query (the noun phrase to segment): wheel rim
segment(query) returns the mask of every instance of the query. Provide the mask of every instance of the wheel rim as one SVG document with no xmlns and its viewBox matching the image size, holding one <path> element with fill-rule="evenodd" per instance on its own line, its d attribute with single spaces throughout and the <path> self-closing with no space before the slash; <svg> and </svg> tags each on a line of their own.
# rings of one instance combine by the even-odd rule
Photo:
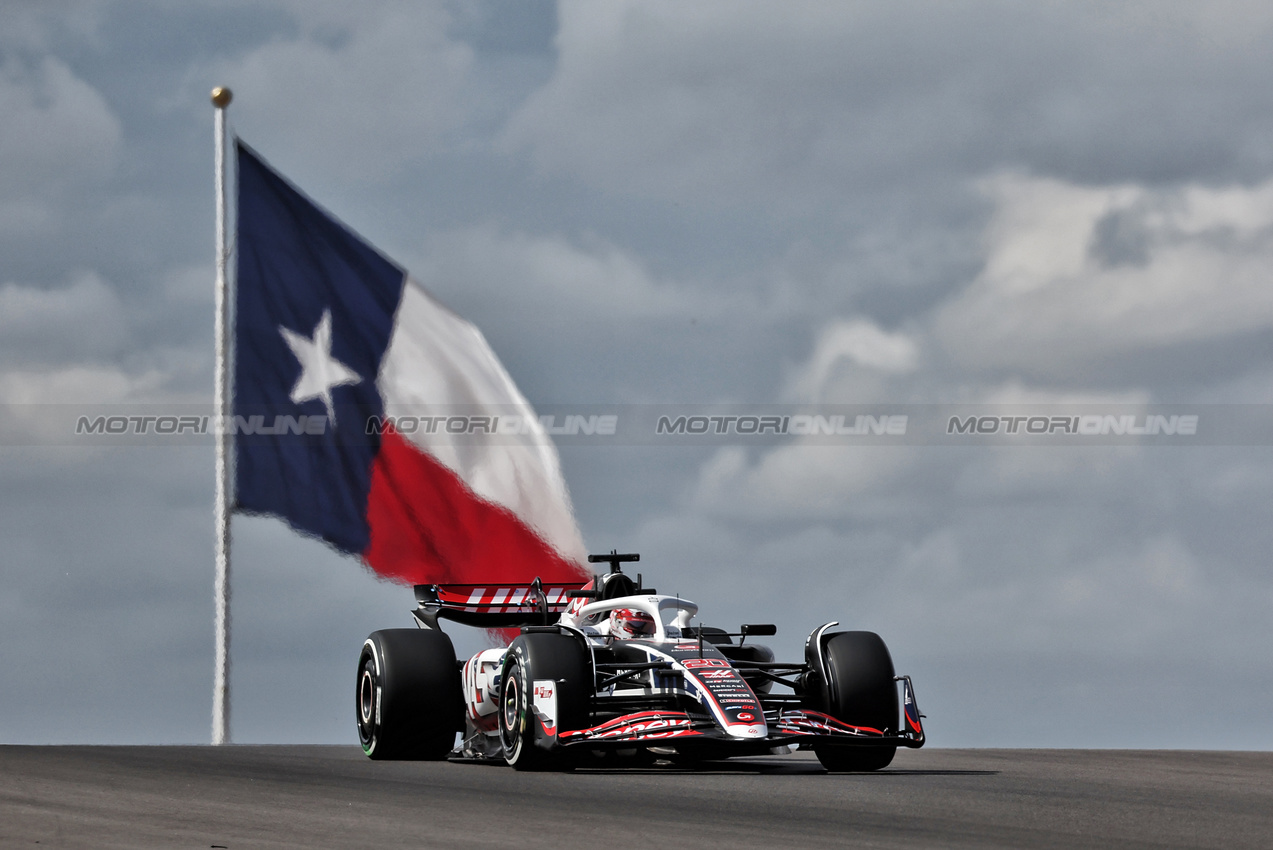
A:
<svg viewBox="0 0 1273 850">
<path fill-rule="evenodd" d="M 503 696 L 500 707 L 500 720 L 501 740 L 506 756 L 514 759 L 520 752 L 522 733 L 521 725 L 523 706 L 523 699 L 518 667 L 512 664 L 504 677 Z"/>
<path fill-rule="evenodd" d="M 520 717 L 520 693 L 516 679 L 511 679 L 506 689 L 503 709 L 505 727 L 510 730 L 518 730 Z"/>
<path fill-rule="evenodd" d="M 359 691 L 360 715 L 364 725 L 370 726 L 374 716 L 374 682 L 370 670 L 364 669 L 362 674 Z"/>
<path fill-rule="evenodd" d="M 374 667 L 374 659 L 366 657 L 359 678 L 356 696 L 357 707 L 356 716 L 360 742 L 365 750 L 369 752 L 374 745 L 377 707 L 377 680 Z"/>
</svg>

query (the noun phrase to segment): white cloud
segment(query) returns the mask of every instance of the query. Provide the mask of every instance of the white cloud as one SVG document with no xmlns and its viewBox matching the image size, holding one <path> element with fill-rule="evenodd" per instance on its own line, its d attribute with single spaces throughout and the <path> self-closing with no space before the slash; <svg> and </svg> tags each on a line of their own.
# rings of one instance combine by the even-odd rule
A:
<svg viewBox="0 0 1273 850">
<path fill-rule="evenodd" d="M 185 403 L 203 401 L 202 395 L 179 395 L 173 392 L 173 382 L 199 372 L 210 357 L 208 353 L 155 345 L 139 348 L 133 338 L 131 317 L 112 286 L 94 271 L 81 271 L 65 287 L 46 289 L 9 283 L 0 286 L 0 443 L 27 445 L 66 445 L 78 406 L 164 401 Z"/>
<path fill-rule="evenodd" d="M 42 405 L 79 404 L 100 404 L 150 400 L 163 386 L 166 377 L 162 372 L 151 371 L 135 374 L 117 367 L 81 365 L 52 369 L 0 371 L 0 397 L 5 404 L 35 408 Z"/>
<path fill-rule="evenodd" d="M 86 405 L 117 404 L 131 402 L 149 402 L 164 397 L 163 388 L 169 376 L 156 370 L 133 373 L 118 367 L 102 365 L 77 365 L 58 368 L 0 369 L 0 446 L 53 446 L 66 447 L 75 439 L 74 428 L 78 416 L 93 412 Z M 101 448 L 81 445 L 80 450 L 67 453 L 71 463 L 91 462 L 101 457 Z"/>
<path fill-rule="evenodd" d="M 1085 187 L 1054 180 L 1003 174 L 986 181 L 986 190 L 995 203 L 995 213 L 986 233 L 986 264 L 976 279 L 938 312 L 934 330 L 944 349 L 967 369 L 1021 367 L 1043 373 L 1066 374 L 1130 352 L 1181 343 L 1218 339 L 1273 327 L 1273 181 L 1252 188 L 1191 186 L 1182 191 L 1154 190 L 1136 186 Z"/>
<path fill-rule="evenodd" d="M 861 400 L 870 395 L 864 389 L 861 373 L 866 372 L 867 381 L 880 375 L 891 376 L 903 375 L 913 372 L 919 364 L 920 352 L 917 341 L 906 333 L 885 331 L 863 317 L 834 320 L 822 329 L 808 362 L 801 367 L 790 382 L 795 397 L 814 401 L 845 400 Z M 878 393 L 880 384 L 869 385 Z"/>
</svg>

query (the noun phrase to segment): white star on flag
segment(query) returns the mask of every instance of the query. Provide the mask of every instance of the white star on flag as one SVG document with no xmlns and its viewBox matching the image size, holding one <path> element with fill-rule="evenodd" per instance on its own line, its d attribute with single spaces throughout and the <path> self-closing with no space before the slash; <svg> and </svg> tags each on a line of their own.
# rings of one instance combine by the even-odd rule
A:
<svg viewBox="0 0 1273 850">
<path fill-rule="evenodd" d="M 331 314 L 329 308 L 323 314 L 313 333 L 311 340 L 280 325 L 279 330 L 301 365 L 302 372 L 290 394 L 291 401 L 296 404 L 316 398 L 322 398 L 333 427 L 336 423 L 331 391 L 334 386 L 360 383 L 361 379 L 359 375 L 331 356 Z"/>
</svg>

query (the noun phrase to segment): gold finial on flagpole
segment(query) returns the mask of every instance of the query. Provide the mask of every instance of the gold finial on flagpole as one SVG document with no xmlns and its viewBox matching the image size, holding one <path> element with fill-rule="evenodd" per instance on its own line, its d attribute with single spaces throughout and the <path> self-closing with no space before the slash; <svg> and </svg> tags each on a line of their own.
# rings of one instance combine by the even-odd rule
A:
<svg viewBox="0 0 1273 850">
<path fill-rule="evenodd" d="M 211 101 L 214 106 L 219 109 L 224 109 L 230 104 L 233 96 L 232 91 L 228 88 L 219 86 L 212 89 L 211 94 Z"/>
</svg>

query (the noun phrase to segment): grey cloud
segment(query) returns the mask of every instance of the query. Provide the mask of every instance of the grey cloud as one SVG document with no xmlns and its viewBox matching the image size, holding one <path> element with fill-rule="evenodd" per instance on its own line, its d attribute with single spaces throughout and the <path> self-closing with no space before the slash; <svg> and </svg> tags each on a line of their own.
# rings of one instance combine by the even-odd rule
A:
<svg viewBox="0 0 1273 850">
<path fill-rule="evenodd" d="M 6 364 L 81 362 L 94 359 L 110 359 L 121 350 L 128 332 L 128 321 L 118 297 L 108 283 L 93 272 L 82 272 L 66 287 L 49 290 L 26 287 L 14 283 L 0 284 L 0 356 Z"/>
<path fill-rule="evenodd" d="M 500 233 L 489 226 L 433 235 L 420 252 L 421 261 L 413 270 L 425 285 L 461 289 L 485 300 L 503 299 L 524 316 L 531 316 L 540 326 L 565 312 L 570 322 L 584 323 L 617 313 L 631 322 L 689 314 L 712 320 L 729 314 L 738 305 L 701 291 L 701 287 L 657 280 L 636 256 L 594 237 L 589 244 L 577 245 L 560 236 L 533 236 L 523 233 Z"/>
<path fill-rule="evenodd" d="M 1107 213 L 1095 223 L 1089 251 L 1094 258 L 1106 266 L 1119 266 L 1124 265 L 1145 266 L 1149 259 L 1149 234 L 1143 223 L 1142 217 L 1126 210 L 1114 210 Z"/>
<path fill-rule="evenodd" d="M 1263 532 L 1222 541 L 1213 531 L 1218 510 L 1227 513 L 1223 523 L 1244 526 L 1268 507 L 1268 490 L 1238 475 L 1233 464 L 1252 459 L 1238 449 L 1196 454 L 1110 450 L 1095 452 L 1012 450 L 990 452 L 931 449 L 916 452 L 905 473 L 846 494 L 806 474 L 808 498 L 862 504 L 898 495 L 882 512 L 852 509 L 835 525 L 817 520 L 826 514 L 804 508 L 805 523 L 784 510 L 794 504 L 788 494 L 754 486 L 747 497 L 769 507 L 706 523 L 690 515 L 668 516 L 634 531 L 642 547 L 675 564 L 696 565 L 676 572 L 688 596 L 712 601 L 706 616 L 732 621 L 764 617 L 780 622 L 779 644 L 790 655 L 813 625 L 832 619 L 884 633 L 900 666 L 934 683 L 934 692 L 919 694 L 926 711 L 948 725 L 944 731 L 987 746 L 1027 740 L 1077 741 L 1077 728 L 1098 727 L 1129 704 L 1129 689 L 1165 694 L 1184 681 L 1214 681 L 1195 666 L 1205 658 L 1231 672 L 1265 669 L 1258 647 L 1247 649 L 1248 635 L 1267 632 L 1262 617 L 1271 597 L 1258 552 Z M 1163 717 L 1157 731 L 1199 746 L 1241 746 L 1269 730 L 1188 729 L 1185 723 Z M 1014 717 L 1016 708 L 1081 683 L 1088 699 L 1056 713 L 1041 707 Z M 1049 737 L 1032 727 L 1039 714 L 1063 721 L 1069 731 Z M 1146 732 L 1123 728 L 1105 742 L 1146 740 Z M 851 464 L 828 464 L 848 482 L 857 470 Z M 728 570 L 728 582 L 712 583 L 710 563 Z M 1109 669 L 1126 668 L 1126 677 L 1110 676 Z M 787 486 L 799 487 L 798 465 Z M 1085 674 L 1070 665 L 1091 665 Z"/>
<path fill-rule="evenodd" d="M 764 199 L 772 210 L 819 210 L 843 202 L 844 195 L 943 173 L 973 174 L 1005 164 L 1086 181 L 1250 178 L 1267 172 L 1271 162 L 1256 141 L 1267 136 L 1267 89 L 1254 84 L 1268 53 L 1252 47 L 1270 36 L 1267 16 L 1253 7 L 1233 7 L 1224 24 L 1208 23 L 1189 4 L 1159 5 L 1155 16 L 1058 4 L 892 4 L 888 7 L 796 5 L 775 17 L 762 6 L 643 4 L 564 5 L 558 70 L 552 81 L 532 97 L 508 127 L 508 145 L 529 148 L 540 168 L 636 194 L 695 199 L 706 207 Z"/>
<path fill-rule="evenodd" d="M 77 76 L 63 61 L 51 56 L 35 58 L 16 50 L 0 50 L 0 112 L 6 117 L 0 125 L 0 207 L 0 240 L 27 239 L 53 232 L 68 195 L 77 195 L 85 182 L 96 184 L 110 175 L 118 163 L 122 139 L 121 124 L 96 88 Z"/>
<path fill-rule="evenodd" d="M 854 5 L 566 4 L 525 32 L 502 30 L 501 7 L 294 4 L 92 5 L 88 24 L 3 10 L 3 91 L 35 121 L 72 130 L 41 148 L 23 134 L 0 172 L 0 246 L 5 257 L 0 382 L 6 400 L 206 400 L 211 394 L 211 84 L 236 86 L 231 123 L 294 181 L 406 266 L 484 333 L 532 402 L 643 403 L 786 400 L 1024 403 L 1072 399 L 1266 402 L 1273 384 L 1264 278 L 1268 245 L 1268 11 L 1261 5 L 1079 7 L 1072 4 Z M 697 599 L 710 622 L 777 621 L 780 654 L 797 658 L 809 628 L 830 619 L 881 632 L 916 683 L 936 741 L 944 745 L 1268 746 L 1270 730 L 1216 723 L 1213 691 L 1256 705 L 1273 691 L 1267 644 L 1269 449 L 1035 450 L 918 447 L 887 452 L 567 446 L 562 460 L 589 546 L 637 549 L 655 586 Z M 49 676 L 0 700 L 0 737 L 7 741 L 206 741 L 211 671 L 211 456 L 199 450 L 52 449 L 1 447 L 0 671 L 21 679 L 36 648 L 49 657 Z M 235 519 L 235 735 L 241 740 L 350 742 L 350 659 L 369 630 L 406 624 L 411 595 L 271 520 Z M 58 332 L 107 319 L 81 339 Z M 482 637 L 457 629 L 470 652 Z M 1056 213 L 1033 227 L 1020 215 Z"/>
<path fill-rule="evenodd" d="M 206 89 L 218 83 L 252 93 L 234 109 L 234 120 L 257 128 L 253 143 L 288 165 L 298 180 L 312 174 L 330 174 L 344 180 L 386 180 L 400 172 L 405 163 L 428 157 L 471 115 L 473 53 L 466 44 L 447 38 L 448 15 L 442 3 L 388 4 L 372 11 L 363 6 L 356 15 L 340 4 L 289 4 L 298 30 L 293 37 L 268 41 L 231 60 L 222 57 L 195 71 L 188 88 Z M 316 128 L 324 135 L 323 145 L 307 144 Z"/>
<path fill-rule="evenodd" d="M 99 92 L 75 75 L 66 64 L 52 56 L 30 61 L 10 53 L 0 66 L 0 106 L 7 118 L 0 127 L 0 155 L 7 161 L 0 188 L 5 194 L 26 194 L 38 190 L 46 192 L 53 187 L 64 187 L 69 181 L 97 178 L 109 173 L 116 163 L 123 129 Z"/>
</svg>

